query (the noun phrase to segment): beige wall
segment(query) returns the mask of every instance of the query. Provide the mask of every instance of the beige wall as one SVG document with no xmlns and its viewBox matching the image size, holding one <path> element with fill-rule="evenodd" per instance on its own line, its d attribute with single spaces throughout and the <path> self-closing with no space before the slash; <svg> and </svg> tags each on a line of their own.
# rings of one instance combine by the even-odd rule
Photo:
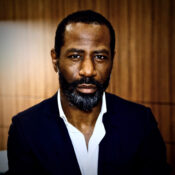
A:
<svg viewBox="0 0 175 175">
<path fill-rule="evenodd" d="M 9 125 L 10 125 L 12 116 L 25 109 L 54 94 L 58 88 L 57 77 L 52 68 L 50 56 L 50 50 L 54 44 L 54 34 L 57 24 L 63 17 L 71 12 L 81 9 L 92 9 L 101 13 L 111 21 L 116 31 L 117 40 L 116 47 L 116 55 L 110 84 L 108 91 L 133 101 L 138 102 L 151 107 L 156 117 L 162 134 L 167 146 L 168 154 L 168 161 L 175 166 L 175 21 L 175 2 L 172 0 L 24 0 L 0 0 L 0 149 L 6 149 L 6 145 Z"/>
</svg>

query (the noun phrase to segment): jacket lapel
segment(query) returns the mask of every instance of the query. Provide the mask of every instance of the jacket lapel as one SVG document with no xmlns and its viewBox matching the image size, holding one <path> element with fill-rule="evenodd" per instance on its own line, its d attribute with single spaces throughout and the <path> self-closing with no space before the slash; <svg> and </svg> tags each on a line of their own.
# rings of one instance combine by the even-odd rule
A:
<svg viewBox="0 0 175 175">
<path fill-rule="evenodd" d="M 77 161 L 76 157 L 71 140 L 70 139 L 67 129 L 62 118 L 60 118 L 58 109 L 57 100 L 57 94 L 50 99 L 50 109 L 48 112 L 48 116 L 51 123 L 52 128 L 51 126 L 49 133 L 50 137 L 49 139 L 50 141 L 49 145 L 53 147 L 52 148 L 51 152 L 54 153 L 55 153 L 55 162 L 61 162 L 63 173 L 64 174 L 72 174 L 81 175 L 80 169 Z M 61 168 L 58 166 L 54 168 L 58 170 L 60 174 L 62 172 L 58 169 Z"/>
<path fill-rule="evenodd" d="M 121 157 L 120 152 L 121 147 L 120 142 L 121 138 L 120 127 L 120 122 L 119 115 L 116 108 L 113 107 L 112 101 L 108 94 L 106 93 L 107 113 L 105 113 L 103 117 L 103 121 L 106 132 L 106 134 L 101 142 L 99 146 L 99 156 L 98 173 L 99 175 L 106 174 L 115 174 L 116 168 L 116 167 L 118 164 L 120 157 Z"/>
<path fill-rule="evenodd" d="M 113 114 L 106 113 L 103 117 L 104 127 L 105 125 L 106 134 L 101 142 L 99 146 L 99 156 L 98 173 L 99 175 L 104 174 L 114 174 L 116 167 L 118 161 L 119 163 L 120 153 L 120 135 L 117 126 L 114 126 L 111 120 L 112 117 L 116 117 L 111 115 Z"/>
</svg>

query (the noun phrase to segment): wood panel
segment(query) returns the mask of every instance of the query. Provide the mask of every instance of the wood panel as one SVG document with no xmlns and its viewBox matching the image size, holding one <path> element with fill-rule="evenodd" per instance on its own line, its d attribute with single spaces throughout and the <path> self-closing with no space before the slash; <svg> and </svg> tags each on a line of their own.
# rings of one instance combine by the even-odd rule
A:
<svg viewBox="0 0 175 175">
<path fill-rule="evenodd" d="M 58 87 L 57 75 L 53 70 L 50 55 L 50 50 L 54 45 L 54 36 L 57 25 L 63 17 L 70 13 L 78 10 L 87 9 L 95 10 L 101 13 L 109 19 L 113 25 L 116 32 L 116 52 L 110 85 L 108 91 L 125 98 L 151 107 L 157 119 L 160 130 L 167 145 L 169 162 L 175 167 L 174 149 L 175 145 L 175 50 L 175 0 L 25 0 L 0 0 L 0 101 L 0 149 L 6 149 L 7 133 L 13 115 L 25 109 L 54 94 Z"/>
<path fill-rule="evenodd" d="M 0 150 L 3 150 L 7 148 L 7 143 L 8 133 L 9 127 L 0 127 Z"/>
</svg>

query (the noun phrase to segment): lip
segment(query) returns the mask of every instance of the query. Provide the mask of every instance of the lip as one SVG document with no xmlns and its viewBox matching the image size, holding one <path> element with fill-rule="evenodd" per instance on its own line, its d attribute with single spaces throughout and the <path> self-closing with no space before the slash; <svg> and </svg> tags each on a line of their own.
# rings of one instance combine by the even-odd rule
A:
<svg viewBox="0 0 175 175">
<path fill-rule="evenodd" d="M 82 92 L 80 93 L 90 94 L 95 92 L 97 88 L 95 85 L 91 84 L 81 84 L 77 86 L 77 91 Z"/>
</svg>

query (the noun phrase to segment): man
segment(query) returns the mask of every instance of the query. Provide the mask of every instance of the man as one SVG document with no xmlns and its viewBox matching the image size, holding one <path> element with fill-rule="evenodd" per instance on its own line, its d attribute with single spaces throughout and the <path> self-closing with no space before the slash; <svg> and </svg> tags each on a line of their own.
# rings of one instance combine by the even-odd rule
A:
<svg viewBox="0 0 175 175">
<path fill-rule="evenodd" d="M 150 110 L 144 106 L 129 102 L 111 94 L 105 93 L 109 81 L 113 63 L 115 43 L 115 33 L 110 23 L 101 15 L 89 10 L 87 11 L 80 11 L 67 16 L 58 26 L 55 39 L 55 47 L 51 52 L 52 60 L 55 71 L 59 73 L 60 89 L 56 95 L 25 111 L 19 114 L 13 118 L 9 133 L 8 146 L 9 170 L 9 174 L 28 175 L 40 174 L 55 175 L 132 175 L 153 175 L 168 174 L 167 168 L 165 146 L 156 124 L 156 122 Z"/>
</svg>

